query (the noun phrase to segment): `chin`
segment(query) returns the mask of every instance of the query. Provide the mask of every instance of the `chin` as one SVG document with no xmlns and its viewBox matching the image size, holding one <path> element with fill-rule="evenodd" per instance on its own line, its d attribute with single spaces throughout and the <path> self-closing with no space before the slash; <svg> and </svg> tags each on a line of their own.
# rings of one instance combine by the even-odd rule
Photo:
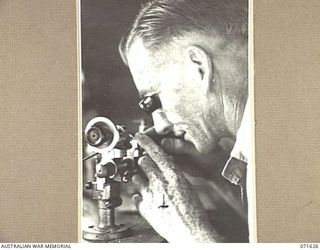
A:
<svg viewBox="0 0 320 250">
<path fill-rule="evenodd" d="M 217 142 L 216 144 L 214 140 L 210 141 L 208 141 L 205 139 L 201 140 L 197 140 L 199 141 L 193 143 L 198 152 L 205 155 L 211 153 L 217 146 Z"/>
</svg>

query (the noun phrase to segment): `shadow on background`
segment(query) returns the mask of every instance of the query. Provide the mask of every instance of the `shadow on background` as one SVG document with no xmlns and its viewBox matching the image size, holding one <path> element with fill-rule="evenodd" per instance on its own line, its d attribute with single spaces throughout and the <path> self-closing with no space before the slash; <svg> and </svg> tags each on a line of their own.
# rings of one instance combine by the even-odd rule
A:
<svg viewBox="0 0 320 250">
<path fill-rule="evenodd" d="M 136 120 L 139 118 L 147 118 L 143 112 L 139 110 L 138 103 L 139 101 L 138 94 L 128 68 L 122 63 L 118 50 L 118 45 L 123 34 L 128 30 L 134 19 L 143 1 L 141 0 L 132 0 L 128 1 L 122 0 L 81 0 L 81 26 L 82 68 L 84 80 L 82 85 L 83 95 L 83 128 L 89 120 L 95 116 L 106 116 L 116 124 L 126 125 L 129 131 L 134 132 L 138 131 L 138 124 Z"/>
</svg>

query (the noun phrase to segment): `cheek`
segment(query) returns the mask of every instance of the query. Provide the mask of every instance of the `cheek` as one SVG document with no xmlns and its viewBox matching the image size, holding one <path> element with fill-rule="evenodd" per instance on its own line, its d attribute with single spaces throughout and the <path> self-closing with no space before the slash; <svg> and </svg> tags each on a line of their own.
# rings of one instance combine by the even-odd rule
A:
<svg viewBox="0 0 320 250">
<path fill-rule="evenodd" d="M 170 92 L 172 93 L 163 93 L 162 102 L 163 109 L 164 109 L 167 114 L 168 119 L 174 124 L 179 123 L 184 123 L 190 126 L 191 125 L 197 121 L 200 116 L 200 110 L 201 110 L 194 98 L 189 95 L 187 96 L 182 94 L 178 92 L 174 93 Z"/>
<path fill-rule="evenodd" d="M 175 68 L 176 72 L 172 72 L 173 68 L 170 69 L 170 74 L 163 74 L 164 77 L 170 75 L 170 79 L 161 79 L 163 83 L 160 94 L 159 93 L 162 104 L 162 106 L 168 115 L 169 120 L 174 123 L 187 123 L 197 119 L 195 118 L 200 115 L 201 111 L 199 99 L 199 91 L 194 85 L 196 84 L 185 75 L 180 72 L 179 73 L 179 69 Z"/>
<path fill-rule="evenodd" d="M 184 101 L 178 94 L 173 94 L 172 92 L 170 93 L 164 93 L 161 95 L 160 96 L 163 110 L 165 111 L 167 115 L 169 120 L 174 123 L 182 122 L 180 121 L 184 118 L 186 110 L 182 109 Z"/>
</svg>

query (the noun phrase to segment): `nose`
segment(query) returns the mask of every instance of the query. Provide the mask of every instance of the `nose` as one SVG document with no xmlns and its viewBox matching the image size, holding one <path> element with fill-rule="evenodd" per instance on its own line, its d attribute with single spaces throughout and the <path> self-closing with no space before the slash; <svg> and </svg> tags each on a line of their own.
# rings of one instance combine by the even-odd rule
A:
<svg viewBox="0 0 320 250">
<path fill-rule="evenodd" d="M 168 120 L 166 115 L 164 111 L 161 109 L 156 109 L 152 114 L 153 121 L 154 123 L 154 127 L 156 131 L 159 135 L 163 135 L 167 134 L 171 132 L 173 128 L 173 124 Z"/>
</svg>

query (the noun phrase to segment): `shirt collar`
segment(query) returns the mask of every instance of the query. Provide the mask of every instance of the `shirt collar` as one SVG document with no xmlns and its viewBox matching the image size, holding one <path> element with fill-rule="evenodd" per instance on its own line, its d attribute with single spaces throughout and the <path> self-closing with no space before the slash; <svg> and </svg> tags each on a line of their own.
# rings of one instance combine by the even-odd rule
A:
<svg viewBox="0 0 320 250">
<path fill-rule="evenodd" d="M 239 130 L 238 130 L 235 144 L 230 154 L 230 157 L 225 166 L 222 172 L 222 176 L 227 179 L 232 183 L 236 185 L 244 185 L 246 174 L 246 168 L 248 164 L 248 159 L 251 159 L 252 150 L 251 143 L 251 116 L 250 110 L 247 103 L 246 105 L 243 116 Z"/>
</svg>

